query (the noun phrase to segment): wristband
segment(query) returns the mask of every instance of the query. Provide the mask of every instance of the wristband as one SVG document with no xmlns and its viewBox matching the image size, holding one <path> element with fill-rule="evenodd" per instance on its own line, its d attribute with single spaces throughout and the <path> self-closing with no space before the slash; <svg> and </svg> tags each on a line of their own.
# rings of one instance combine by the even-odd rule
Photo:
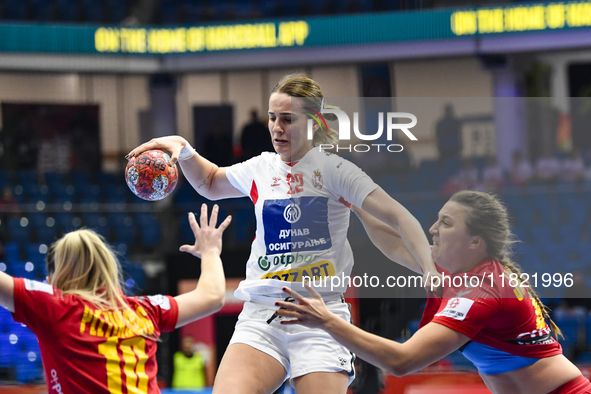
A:
<svg viewBox="0 0 591 394">
<path fill-rule="evenodd" d="M 194 156 L 195 152 L 195 149 L 191 146 L 189 142 L 187 142 L 187 144 L 182 149 L 179 155 L 178 161 L 183 161 L 189 159 Z"/>
</svg>

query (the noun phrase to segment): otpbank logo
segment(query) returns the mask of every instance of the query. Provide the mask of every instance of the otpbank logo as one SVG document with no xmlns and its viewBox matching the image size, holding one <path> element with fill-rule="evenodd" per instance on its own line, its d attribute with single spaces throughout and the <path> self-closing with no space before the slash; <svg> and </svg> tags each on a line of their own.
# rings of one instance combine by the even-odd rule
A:
<svg viewBox="0 0 591 394">
<path fill-rule="evenodd" d="M 386 120 L 386 135 L 387 141 L 392 141 L 394 130 L 400 130 L 412 141 L 417 141 L 416 137 L 409 129 L 417 125 L 417 120 L 416 116 L 410 113 L 402 112 L 387 112 L 384 116 L 384 112 L 378 112 L 378 130 L 373 134 L 366 134 L 361 132 L 359 126 L 359 113 L 354 111 L 353 130 L 354 134 L 359 140 L 368 141 L 374 141 L 380 139 L 384 132 L 384 117 Z M 308 140 L 313 140 L 313 132 L 314 122 L 318 125 L 321 130 L 328 130 L 328 126 L 323 114 L 333 114 L 337 117 L 338 125 L 339 141 L 351 140 L 351 124 L 349 116 L 342 110 L 322 108 L 320 112 L 308 107 L 304 107 L 306 115 L 311 116 L 307 123 L 307 136 Z M 390 152 L 402 152 L 403 146 L 399 144 L 358 144 L 346 146 L 339 145 L 337 146 L 330 144 L 320 144 L 319 149 L 332 149 L 361 152 L 368 152 L 375 146 L 379 152 L 381 147 Z M 399 123 L 399 119 L 407 119 L 411 122 Z"/>
</svg>

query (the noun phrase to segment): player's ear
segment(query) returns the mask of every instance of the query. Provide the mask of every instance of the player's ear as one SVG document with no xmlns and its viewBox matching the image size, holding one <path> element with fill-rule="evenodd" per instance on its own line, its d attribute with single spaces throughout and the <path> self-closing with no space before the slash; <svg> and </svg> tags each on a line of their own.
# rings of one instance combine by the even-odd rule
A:
<svg viewBox="0 0 591 394">
<path fill-rule="evenodd" d="M 48 284 L 51 284 L 51 277 L 50 276 L 46 276 L 46 280 Z"/>
<path fill-rule="evenodd" d="M 480 236 L 473 236 L 470 242 L 470 248 L 473 249 L 477 249 L 483 246 L 485 246 L 485 242 L 484 239 Z"/>
</svg>

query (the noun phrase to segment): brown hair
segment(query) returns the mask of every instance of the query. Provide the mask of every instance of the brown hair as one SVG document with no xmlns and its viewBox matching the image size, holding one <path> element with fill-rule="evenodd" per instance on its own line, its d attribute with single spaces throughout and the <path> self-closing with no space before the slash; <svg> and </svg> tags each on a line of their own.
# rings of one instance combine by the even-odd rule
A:
<svg viewBox="0 0 591 394">
<path fill-rule="evenodd" d="M 297 97 L 306 98 L 306 103 L 316 111 L 321 112 L 322 108 L 331 109 L 338 109 L 338 107 L 326 104 L 323 99 L 324 97 L 320 85 L 315 81 L 304 74 L 299 73 L 284 75 L 270 93 L 284 93 L 292 97 Z M 338 141 L 338 132 L 329 127 L 328 130 L 323 127 L 314 133 L 313 143 L 315 147 L 321 144 L 336 144 Z M 333 114 L 324 114 L 323 116 L 328 120 L 337 120 Z"/>
<path fill-rule="evenodd" d="M 507 210 L 498 198 L 488 193 L 473 191 L 460 191 L 453 195 L 450 200 L 469 208 L 465 223 L 468 231 L 471 235 L 482 237 L 486 243 L 487 247 L 487 255 L 491 258 L 498 261 L 513 273 L 517 274 L 518 280 L 521 281 L 521 270 L 518 264 L 511 261 L 512 251 L 512 245 L 516 242 L 515 237 L 511 232 Z M 558 336 L 563 337 L 560 328 L 550 319 L 549 310 L 541 301 L 531 286 L 527 288 L 529 294 L 537 303 L 541 311 L 544 318 L 547 318 L 554 333 Z"/>
</svg>

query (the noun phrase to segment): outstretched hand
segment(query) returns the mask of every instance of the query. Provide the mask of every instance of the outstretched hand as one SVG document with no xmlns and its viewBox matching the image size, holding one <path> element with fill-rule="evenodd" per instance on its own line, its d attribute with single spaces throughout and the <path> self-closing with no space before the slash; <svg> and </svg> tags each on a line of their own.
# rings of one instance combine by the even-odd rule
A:
<svg viewBox="0 0 591 394">
<path fill-rule="evenodd" d="M 179 250 L 183 252 L 189 253 L 199 258 L 203 255 L 209 253 L 221 254 L 222 246 L 222 234 L 231 222 L 231 216 L 228 216 L 217 229 L 216 226 L 218 216 L 219 208 L 217 204 L 213 207 L 210 219 L 208 220 L 208 209 L 206 204 L 202 204 L 200 219 L 200 225 L 198 224 L 194 214 L 189 212 L 189 222 L 195 237 L 195 245 L 182 245 Z"/>
<path fill-rule="evenodd" d="M 172 136 L 168 136 L 156 138 L 140 145 L 127 154 L 126 158 L 129 159 L 145 151 L 155 149 L 159 149 L 164 150 L 170 153 L 171 159 L 168 163 L 171 167 L 175 165 L 178 160 L 181 150 L 187 145 L 187 141 L 182 137 L 174 135 Z"/>
<path fill-rule="evenodd" d="M 301 324 L 308 327 L 315 328 L 323 328 L 335 315 L 329 311 L 319 293 L 305 282 L 304 283 L 305 288 L 313 298 L 306 298 L 294 290 L 287 287 L 283 287 L 283 291 L 295 300 L 296 303 L 277 301 L 274 305 L 281 307 L 275 313 L 280 316 L 292 319 L 288 320 L 282 320 L 280 324 Z"/>
</svg>

